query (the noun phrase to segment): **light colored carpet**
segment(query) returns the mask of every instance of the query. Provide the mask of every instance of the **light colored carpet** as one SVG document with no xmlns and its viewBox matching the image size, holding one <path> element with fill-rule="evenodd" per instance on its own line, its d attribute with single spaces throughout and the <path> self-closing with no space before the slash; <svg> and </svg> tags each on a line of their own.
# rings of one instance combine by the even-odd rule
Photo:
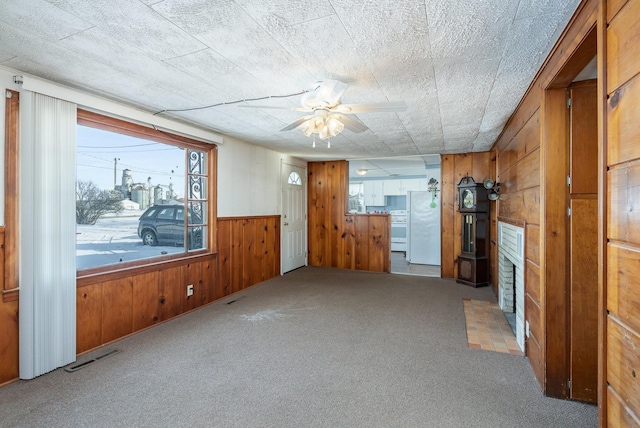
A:
<svg viewBox="0 0 640 428">
<path fill-rule="evenodd" d="M 61 369 L 30 381 L 19 381 L 0 389 L 0 425 L 4 427 L 94 427 L 99 426 L 148 427 L 596 427 L 597 411 L 595 406 L 543 397 L 526 358 L 468 348 L 462 299 L 493 300 L 490 288 L 475 289 L 443 279 L 306 267 L 277 278 L 81 357 L 82 362 L 115 347 L 123 351 L 70 374 Z"/>
</svg>

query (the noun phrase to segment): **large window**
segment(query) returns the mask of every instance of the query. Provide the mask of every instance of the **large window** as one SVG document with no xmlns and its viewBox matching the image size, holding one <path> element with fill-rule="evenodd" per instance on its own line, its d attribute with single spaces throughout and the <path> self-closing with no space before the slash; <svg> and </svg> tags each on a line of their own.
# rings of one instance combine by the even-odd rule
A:
<svg viewBox="0 0 640 428">
<path fill-rule="evenodd" d="M 175 258 L 210 249 L 210 182 L 213 146 L 171 134 L 81 110 L 78 113 L 77 145 L 76 218 L 76 254 L 78 270 L 84 272 L 133 266 L 162 258 Z"/>
</svg>

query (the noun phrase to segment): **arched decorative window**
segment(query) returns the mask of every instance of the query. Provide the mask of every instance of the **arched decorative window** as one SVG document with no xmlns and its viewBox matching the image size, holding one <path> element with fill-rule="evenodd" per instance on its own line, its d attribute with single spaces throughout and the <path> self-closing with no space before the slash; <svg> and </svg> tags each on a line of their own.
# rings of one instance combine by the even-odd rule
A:
<svg viewBox="0 0 640 428">
<path fill-rule="evenodd" d="M 301 186 L 302 184 L 302 180 L 300 176 L 297 172 L 293 171 L 294 172 L 291 172 L 288 178 L 288 184 L 298 185 Z"/>
</svg>

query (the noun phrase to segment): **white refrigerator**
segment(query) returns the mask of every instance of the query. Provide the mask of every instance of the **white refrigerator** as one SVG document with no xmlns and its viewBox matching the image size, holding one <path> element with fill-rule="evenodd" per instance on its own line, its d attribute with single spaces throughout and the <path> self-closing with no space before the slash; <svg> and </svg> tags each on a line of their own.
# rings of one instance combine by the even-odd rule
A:
<svg viewBox="0 0 640 428">
<path fill-rule="evenodd" d="M 441 261 L 440 246 L 441 239 L 440 208 L 440 192 L 422 191 L 409 191 L 407 195 L 407 247 L 406 258 L 409 263 L 432 265 L 440 265 Z"/>
</svg>

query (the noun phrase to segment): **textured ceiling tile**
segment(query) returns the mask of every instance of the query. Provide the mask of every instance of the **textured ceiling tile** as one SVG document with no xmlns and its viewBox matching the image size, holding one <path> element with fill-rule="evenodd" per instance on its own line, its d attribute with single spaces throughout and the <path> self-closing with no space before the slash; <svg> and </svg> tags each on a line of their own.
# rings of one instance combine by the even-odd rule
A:
<svg viewBox="0 0 640 428">
<path fill-rule="evenodd" d="M 67 11 L 91 23 L 117 39 L 123 40 L 160 59 L 167 59 L 187 54 L 204 48 L 204 45 L 162 17 L 151 8 L 138 1 L 120 0 L 50 0 L 50 2 Z"/>
<path fill-rule="evenodd" d="M 47 40 L 52 41 L 58 40 L 76 33 L 91 27 L 91 24 L 68 13 L 44 1 L 4 0 L 0 3 L 0 21 Z"/>
<path fill-rule="evenodd" d="M 217 99 L 221 99 L 221 94 L 212 87 L 205 86 L 199 79 L 184 73 L 158 59 L 147 54 L 136 47 L 123 42 L 111 37 L 98 27 L 76 34 L 59 42 L 60 45 L 82 56 L 107 65 L 120 72 L 121 78 L 119 82 L 113 82 L 116 86 L 112 87 L 108 94 L 115 95 L 121 90 L 117 88 L 129 81 L 138 82 L 146 86 L 156 85 L 164 91 L 172 91 L 178 95 L 188 96 L 190 92 L 201 94 L 208 94 Z M 170 109 L 171 105 L 163 107 Z"/>
<path fill-rule="evenodd" d="M 501 56 L 504 42 L 517 8 L 517 2 L 497 0 L 470 0 L 468 1 L 434 2 L 426 2 L 427 13 L 432 54 L 434 59 L 445 58 L 452 55 L 461 56 L 475 55 L 481 48 L 485 55 Z M 530 43 L 536 43 L 533 39 Z"/>
<path fill-rule="evenodd" d="M 574 12 L 581 0 L 520 0 L 518 9 L 516 19 L 533 18 L 540 18 L 544 19 L 544 17 L 552 13 L 563 12 L 569 11 L 569 16 Z"/>
<path fill-rule="evenodd" d="M 102 76 L 111 75 L 117 71 L 112 68 L 76 54 L 55 44 L 0 22 L 0 32 L 2 39 L 1 50 L 17 57 L 3 62 L 6 66 L 59 82 L 69 81 L 76 83 Z"/>
<path fill-rule="evenodd" d="M 332 77 L 350 85 L 341 101 L 349 103 L 405 100 L 408 109 L 397 113 L 358 114 L 354 119 L 362 121 L 370 130 L 357 134 L 346 131 L 331 140 L 332 149 L 318 139 L 316 149 L 298 128 L 284 133 L 278 130 L 307 113 L 289 110 L 299 105 L 300 97 L 273 99 L 252 104 L 285 106 L 286 110 L 241 108 L 227 105 L 188 112 L 166 112 L 161 114 L 295 156 L 315 160 L 410 155 L 417 153 L 448 153 L 489 149 L 580 0 L 521 0 L 517 1 L 485 0 L 422 2 L 411 0 L 378 1 L 362 0 L 95 0 L 49 0 L 50 5 L 38 0 L 10 0 L 0 4 L 0 62 L 9 67 L 153 111 L 166 108 L 194 107 L 246 98 L 285 94 L 311 89 L 314 81 Z"/>
<path fill-rule="evenodd" d="M 302 63 L 294 58 L 274 40 L 272 36 L 257 24 L 255 20 L 234 2 L 217 2 L 213 4 L 208 1 L 167 0 L 154 6 L 165 17 L 192 34 L 216 52 L 261 80 L 280 87 L 286 92 L 293 92 L 306 87 L 315 80 Z"/>
<path fill-rule="evenodd" d="M 295 1 L 285 0 L 235 0 L 244 10 L 266 29 L 269 30 L 284 26 L 291 26 L 303 23 L 334 14 L 332 4 L 327 0 L 299 0 Z"/>
</svg>

